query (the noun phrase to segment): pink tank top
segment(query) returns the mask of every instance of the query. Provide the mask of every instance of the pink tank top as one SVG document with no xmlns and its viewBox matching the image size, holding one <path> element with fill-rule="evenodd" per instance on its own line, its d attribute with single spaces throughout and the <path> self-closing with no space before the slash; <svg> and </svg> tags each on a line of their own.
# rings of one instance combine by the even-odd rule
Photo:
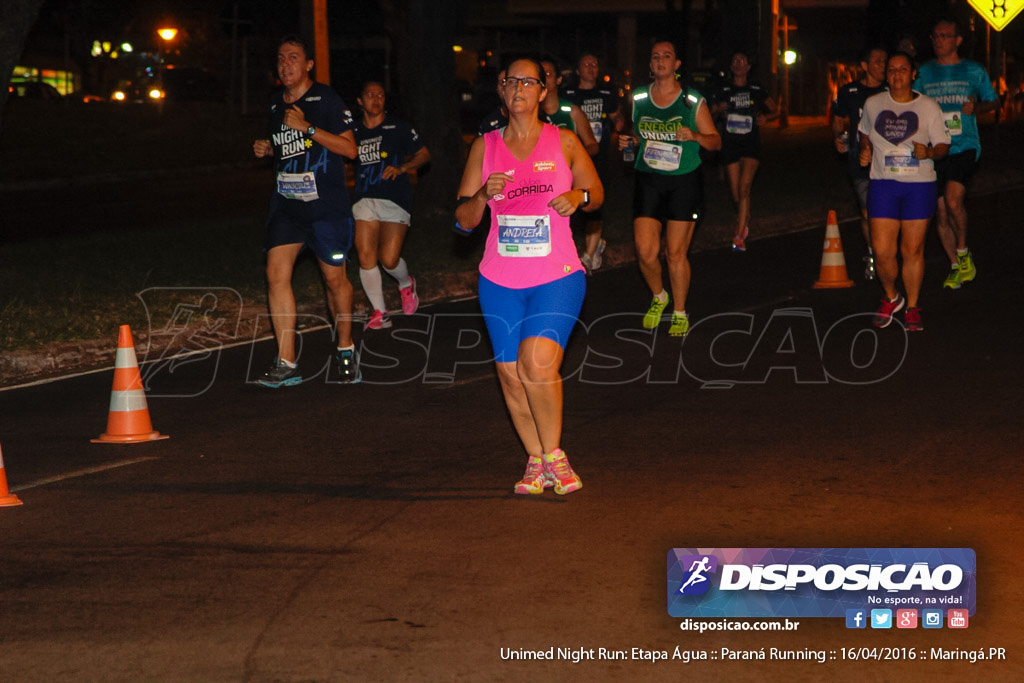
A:
<svg viewBox="0 0 1024 683">
<path fill-rule="evenodd" d="M 570 218 L 561 216 L 547 205 L 554 198 L 572 188 L 572 175 L 561 149 L 559 128 L 545 123 L 535 147 L 525 161 L 519 161 L 508 149 L 499 130 L 484 134 L 485 148 L 481 177 L 485 179 L 492 173 L 506 173 L 514 178 L 499 195 L 488 201 L 491 214 L 491 225 L 479 271 L 488 280 L 505 287 L 519 289 L 542 285 L 567 276 L 582 269 L 570 228 Z"/>
</svg>

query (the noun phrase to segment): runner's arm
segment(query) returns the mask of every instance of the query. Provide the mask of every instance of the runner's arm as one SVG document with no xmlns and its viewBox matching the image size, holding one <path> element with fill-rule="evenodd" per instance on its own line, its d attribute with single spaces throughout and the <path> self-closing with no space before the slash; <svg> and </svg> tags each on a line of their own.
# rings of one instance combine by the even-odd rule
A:
<svg viewBox="0 0 1024 683">
<path fill-rule="evenodd" d="M 351 129 L 338 134 L 331 133 L 322 128 L 314 126 L 305 118 L 304 114 L 299 106 L 293 105 L 285 112 L 284 124 L 291 128 L 308 134 L 308 128 L 315 127 L 315 132 L 312 139 L 326 149 L 349 159 L 354 159 L 358 153 L 358 147 Z"/>
<path fill-rule="evenodd" d="M 406 174 L 417 169 L 427 163 L 430 159 L 430 155 L 428 149 L 424 146 L 410 158 L 402 164 L 398 166 L 387 166 L 382 173 L 382 177 L 386 179 L 393 179 L 403 174 Z"/>
<path fill-rule="evenodd" d="M 585 148 L 588 154 L 595 155 L 599 152 L 599 144 L 596 139 L 586 115 L 578 105 L 573 104 L 570 113 L 575 125 L 578 138 Z"/>
<path fill-rule="evenodd" d="M 475 139 L 471 146 L 458 192 L 459 203 L 456 208 L 455 214 L 457 223 L 465 230 L 471 230 L 478 226 L 481 220 L 489 198 L 486 194 L 486 185 L 482 185 L 482 167 L 485 143 L 481 135 Z"/>
</svg>

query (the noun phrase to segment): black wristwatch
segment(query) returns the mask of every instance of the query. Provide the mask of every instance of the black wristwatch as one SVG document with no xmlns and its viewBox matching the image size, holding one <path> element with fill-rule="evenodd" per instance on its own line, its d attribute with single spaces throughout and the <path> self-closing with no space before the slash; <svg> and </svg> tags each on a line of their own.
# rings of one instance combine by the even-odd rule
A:
<svg viewBox="0 0 1024 683">
<path fill-rule="evenodd" d="M 306 132 L 307 136 L 312 137 L 314 136 L 317 131 L 316 127 L 310 125 Z"/>
<path fill-rule="evenodd" d="M 588 189 L 583 189 L 583 201 L 580 203 L 579 208 L 585 207 L 589 205 L 591 201 L 590 193 Z"/>
</svg>

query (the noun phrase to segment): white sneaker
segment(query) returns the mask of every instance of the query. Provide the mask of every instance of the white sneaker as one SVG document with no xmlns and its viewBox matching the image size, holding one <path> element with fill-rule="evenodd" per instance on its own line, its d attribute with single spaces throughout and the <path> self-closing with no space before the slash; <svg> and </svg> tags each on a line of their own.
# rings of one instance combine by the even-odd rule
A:
<svg viewBox="0 0 1024 683">
<path fill-rule="evenodd" d="M 603 264 L 603 254 L 606 248 L 606 240 L 600 240 L 593 256 L 591 260 L 592 264 L 591 270 L 597 270 L 601 268 Z"/>
<path fill-rule="evenodd" d="M 584 252 L 579 259 L 588 273 L 600 269 L 603 264 L 603 254 L 606 248 L 606 241 L 602 239 L 599 242 L 594 254 L 590 255 Z"/>
</svg>

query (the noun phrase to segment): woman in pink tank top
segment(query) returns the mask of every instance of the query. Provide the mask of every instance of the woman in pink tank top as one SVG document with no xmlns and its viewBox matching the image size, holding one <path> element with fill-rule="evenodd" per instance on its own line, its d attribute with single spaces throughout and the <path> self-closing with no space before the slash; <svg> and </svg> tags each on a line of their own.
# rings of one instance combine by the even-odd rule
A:
<svg viewBox="0 0 1024 683">
<path fill-rule="evenodd" d="M 592 211 L 602 206 L 604 191 L 591 158 L 575 133 L 540 122 L 537 109 L 546 94 L 542 66 L 533 59 L 517 59 L 507 67 L 501 93 L 509 114 L 509 125 L 474 140 L 460 186 L 456 218 L 462 230 L 471 230 L 480 224 L 485 208 L 490 207 L 491 224 L 480 268 L 479 298 L 495 354 L 497 372 L 510 415 L 529 459 L 524 477 L 515 485 L 515 493 L 538 494 L 550 486 L 563 495 L 583 486 L 560 447 L 563 397 L 560 370 L 566 342 L 580 312 L 586 281 L 569 226 L 569 217 L 577 210 Z"/>
</svg>

